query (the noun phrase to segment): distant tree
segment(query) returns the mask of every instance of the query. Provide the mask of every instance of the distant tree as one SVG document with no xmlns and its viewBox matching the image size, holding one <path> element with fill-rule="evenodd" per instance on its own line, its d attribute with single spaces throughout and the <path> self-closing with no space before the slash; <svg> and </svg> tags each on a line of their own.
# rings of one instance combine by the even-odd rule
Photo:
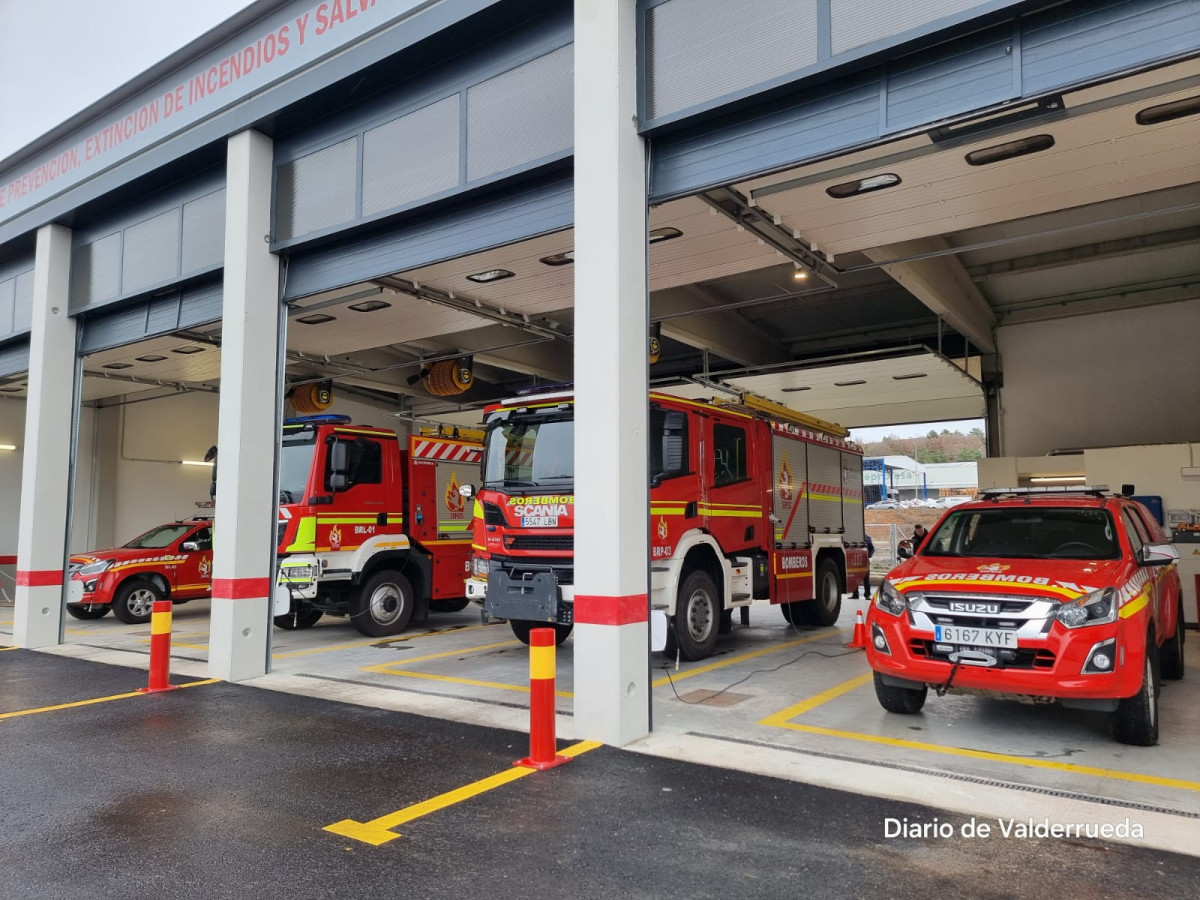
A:
<svg viewBox="0 0 1200 900">
<path fill-rule="evenodd" d="M 974 461 L 984 458 L 984 454 L 981 448 L 975 447 L 965 447 L 959 451 L 956 457 L 956 461 Z"/>
</svg>

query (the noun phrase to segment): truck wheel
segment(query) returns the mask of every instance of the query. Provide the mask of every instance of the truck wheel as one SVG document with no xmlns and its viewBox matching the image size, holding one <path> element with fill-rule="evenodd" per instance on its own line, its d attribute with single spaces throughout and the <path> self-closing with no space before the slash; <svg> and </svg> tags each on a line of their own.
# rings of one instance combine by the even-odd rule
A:
<svg viewBox="0 0 1200 900">
<path fill-rule="evenodd" d="M 873 676 L 875 690 L 877 698 L 880 704 L 886 711 L 901 714 L 914 714 L 920 712 L 923 707 L 927 697 L 927 687 L 913 688 L 898 687 L 886 684 L 879 673 L 875 672 Z"/>
<path fill-rule="evenodd" d="M 275 625 L 286 630 L 300 630 L 312 627 L 322 618 L 322 611 L 311 607 L 305 606 L 281 616 L 275 616 L 273 620 Z"/>
<path fill-rule="evenodd" d="M 371 576 L 362 586 L 354 600 L 351 615 L 355 627 L 364 635 L 375 637 L 384 637 L 398 634 L 406 628 L 413 613 L 414 601 L 412 588 L 406 577 L 397 571 L 383 570 Z"/>
<path fill-rule="evenodd" d="M 466 608 L 469 604 L 469 599 L 465 598 L 460 598 L 436 600 L 430 600 L 428 609 L 432 612 L 447 613 L 457 612 Z"/>
<path fill-rule="evenodd" d="M 716 584 L 707 572 L 697 569 L 688 574 L 680 585 L 673 622 L 674 643 L 683 659 L 691 661 L 701 660 L 711 655 L 717 641 L 721 614 Z"/>
<path fill-rule="evenodd" d="M 1120 699 L 1117 710 L 1111 714 L 1112 727 L 1115 740 L 1121 743 L 1142 746 L 1152 746 L 1158 742 L 1159 725 L 1158 720 L 1158 650 L 1151 640 L 1152 636 L 1148 636 L 1142 686 L 1134 696 Z"/>
<path fill-rule="evenodd" d="M 817 568 L 814 594 L 814 598 L 804 602 L 799 609 L 803 623 L 822 626 L 830 626 L 836 623 L 840 614 L 841 606 L 841 585 L 838 567 L 832 559 L 825 558 Z"/>
<path fill-rule="evenodd" d="M 111 607 L 106 604 L 102 605 L 98 604 L 68 604 L 66 608 L 68 613 L 73 617 L 80 620 L 92 620 L 99 619 L 108 613 Z"/>
<path fill-rule="evenodd" d="M 523 643 L 529 645 L 531 637 L 531 631 L 535 628 L 553 627 L 555 631 L 555 645 L 561 645 L 573 631 L 573 625 L 554 623 L 538 622 L 522 620 L 510 620 L 509 624 L 515 636 Z"/>
<path fill-rule="evenodd" d="M 165 599 L 163 592 L 150 581 L 143 579 L 130 579 L 121 585 L 116 592 L 112 603 L 113 615 L 124 624 L 142 624 L 148 622 L 151 616 L 153 602 Z"/>
<path fill-rule="evenodd" d="M 1174 634 L 1160 647 L 1160 672 L 1162 678 L 1174 680 L 1182 679 L 1185 673 L 1184 652 L 1184 617 L 1182 600 L 1180 599 Z"/>
</svg>

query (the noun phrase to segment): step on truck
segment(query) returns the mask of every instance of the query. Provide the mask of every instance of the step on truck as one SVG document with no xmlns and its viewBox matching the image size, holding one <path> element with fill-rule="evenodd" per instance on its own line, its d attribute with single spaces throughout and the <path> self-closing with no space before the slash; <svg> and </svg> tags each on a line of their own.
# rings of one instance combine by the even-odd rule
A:
<svg viewBox="0 0 1200 900">
<path fill-rule="evenodd" d="M 733 403 L 695 401 L 652 392 L 649 415 L 651 610 L 668 617 L 667 652 L 694 661 L 712 653 L 719 634 L 730 631 L 733 611 L 763 600 L 779 606 L 787 623 L 829 626 L 839 618 L 842 594 L 858 590 L 867 572 L 862 495 L 862 448 L 845 440 L 845 429 L 748 394 Z M 574 480 L 574 405 L 571 393 L 553 393 L 505 401 L 486 408 L 482 482 L 466 489 L 473 497 L 473 550 L 466 595 L 481 607 L 485 621 L 507 620 L 516 636 L 527 643 L 531 627 L 553 624 L 560 644 L 573 628 Z"/>
<path fill-rule="evenodd" d="M 321 415 L 287 420 L 283 428 L 279 475 L 280 504 L 278 524 L 276 625 L 290 630 L 311 627 L 324 615 L 348 616 L 359 631 L 368 636 L 389 636 L 403 631 L 414 617 L 421 622 L 429 611 L 450 612 L 465 609 L 464 584 L 471 556 L 470 507 L 458 487 L 478 475 L 482 447 L 477 436 L 456 430 L 400 438 L 391 430 L 355 425 L 345 416 Z"/>
</svg>

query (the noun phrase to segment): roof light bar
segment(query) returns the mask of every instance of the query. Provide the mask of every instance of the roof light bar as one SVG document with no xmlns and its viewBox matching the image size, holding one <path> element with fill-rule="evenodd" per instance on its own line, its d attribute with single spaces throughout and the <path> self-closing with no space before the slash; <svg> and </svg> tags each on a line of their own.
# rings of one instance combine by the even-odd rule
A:
<svg viewBox="0 0 1200 900">
<path fill-rule="evenodd" d="M 1065 486 L 1022 487 L 994 488 L 981 490 L 978 495 L 982 498 L 1002 496 L 1023 496 L 1030 495 L 1035 496 L 1059 494 L 1078 494 L 1083 493 L 1097 495 L 1110 493 L 1109 485 Z"/>
</svg>

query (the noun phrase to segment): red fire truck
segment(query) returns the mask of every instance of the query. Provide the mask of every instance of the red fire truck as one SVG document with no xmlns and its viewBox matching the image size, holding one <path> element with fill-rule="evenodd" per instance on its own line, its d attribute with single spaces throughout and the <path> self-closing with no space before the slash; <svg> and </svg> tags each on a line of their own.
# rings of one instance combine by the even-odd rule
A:
<svg viewBox="0 0 1200 900">
<path fill-rule="evenodd" d="M 471 557 L 470 514 L 459 487 L 478 473 L 481 447 L 476 437 L 457 430 L 410 437 L 404 450 L 394 431 L 352 424 L 345 416 L 319 415 L 289 420 L 284 424 L 280 461 L 277 583 L 291 594 L 290 610 L 274 618 L 277 625 L 287 629 L 309 628 L 324 614 L 349 617 L 359 631 L 372 637 L 401 633 L 415 614 L 419 621 L 428 612 L 459 611 L 467 606 L 463 585 Z"/>
<path fill-rule="evenodd" d="M 1110 712 L 1115 739 L 1125 744 L 1148 745 L 1157 743 L 1159 677 L 1182 679 L 1184 627 L 1177 549 L 1143 504 L 1098 486 L 994 489 L 944 515 L 913 556 L 887 574 L 868 615 L 868 656 L 880 705 L 890 712 L 913 714 L 921 711 L 928 691 L 995 694 L 1009 698 Z"/>
<path fill-rule="evenodd" d="M 668 651 L 694 661 L 712 653 L 719 633 L 729 631 L 733 610 L 763 599 L 779 605 L 788 622 L 830 625 L 838 619 L 842 593 L 857 590 L 867 571 L 862 498 L 862 449 L 844 439 L 844 429 L 748 394 L 735 403 L 700 402 L 652 392 L 649 411 L 651 580 L 650 605 L 670 619 Z M 483 480 L 474 503 L 474 552 L 466 593 L 490 619 L 508 620 L 517 638 L 527 641 L 531 627 L 553 623 L 561 643 L 573 628 L 574 405 L 569 392 L 517 398 L 487 408 Z"/>
</svg>

